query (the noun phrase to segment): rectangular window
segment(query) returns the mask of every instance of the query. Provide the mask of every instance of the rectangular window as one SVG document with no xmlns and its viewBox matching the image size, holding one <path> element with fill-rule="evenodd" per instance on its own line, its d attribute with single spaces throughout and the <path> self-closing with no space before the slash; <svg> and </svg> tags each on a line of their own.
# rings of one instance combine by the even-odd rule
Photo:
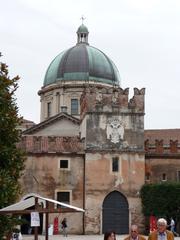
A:
<svg viewBox="0 0 180 240">
<path fill-rule="evenodd" d="M 145 176 L 145 180 L 148 181 L 150 181 L 150 173 L 148 171 Z"/>
<path fill-rule="evenodd" d="M 65 169 L 63 168 L 67 169 L 68 167 L 68 160 L 60 160 L 60 168 L 62 168 Z"/>
<path fill-rule="evenodd" d="M 78 110 L 78 99 L 71 99 L 71 114 L 74 115 L 78 114 L 79 113 Z"/>
<path fill-rule="evenodd" d="M 118 172 L 119 170 L 119 158 L 117 157 L 113 157 L 112 160 L 112 172 Z"/>
<path fill-rule="evenodd" d="M 47 105 L 47 117 L 49 118 L 51 115 L 51 102 L 48 102 Z"/>
<path fill-rule="evenodd" d="M 64 192 L 57 192 L 57 201 L 67 204 L 70 204 L 70 192 L 66 191 Z M 57 208 L 62 208 L 62 206 L 58 205 L 57 204 Z"/>
<path fill-rule="evenodd" d="M 166 173 L 163 173 L 162 176 L 162 181 L 167 181 L 167 177 Z"/>
<path fill-rule="evenodd" d="M 63 170 L 64 172 L 64 170 L 69 171 L 70 171 L 70 159 L 69 158 L 65 158 L 61 157 L 63 158 L 58 159 L 57 164 L 58 162 L 58 168 L 59 170 Z"/>
</svg>

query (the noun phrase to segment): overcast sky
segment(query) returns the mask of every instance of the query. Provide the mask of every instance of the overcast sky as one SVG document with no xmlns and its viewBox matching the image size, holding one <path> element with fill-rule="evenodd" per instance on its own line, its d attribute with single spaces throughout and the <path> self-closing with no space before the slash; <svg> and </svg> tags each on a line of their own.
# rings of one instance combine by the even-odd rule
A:
<svg viewBox="0 0 180 240">
<path fill-rule="evenodd" d="M 100 49 L 112 59 L 118 68 L 121 78 L 121 88 L 130 87 L 132 96 L 134 87 L 141 88 L 146 87 L 145 104 L 145 129 L 168 128 L 180 128 L 180 0 L 174 0 L 73 0 L 0 0 L 1 11 L 0 16 L 0 51 L 4 55 L 0 60 L 8 64 L 11 77 L 18 75 L 21 77 L 17 94 L 17 102 L 20 113 L 24 118 L 38 123 L 40 119 L 40 99 L 37 93 L 42 87 L 45 73 L 48 66 L 55 56 L 64 50 L 69 48 L 76 44 L 76 33 L 77 29 L 81 23 L 80 19 L 83 14 L 86 18 L 84 24 L 89 28 L 89 44 Z"/>
</svg>

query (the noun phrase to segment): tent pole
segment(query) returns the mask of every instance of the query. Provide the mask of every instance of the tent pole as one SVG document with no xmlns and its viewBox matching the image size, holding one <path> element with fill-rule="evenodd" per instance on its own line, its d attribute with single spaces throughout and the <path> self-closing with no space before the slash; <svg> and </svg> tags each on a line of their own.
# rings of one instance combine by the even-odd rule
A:
<svg viewBox="0 0 180 240">
<path fill-rule="evenodd" d="M 45 214 L 46 220 L 46 224 L 45 222 L 46 226 L 45 224 L 46 237 L 45 240 L 48 240 L 48 232 L 49 218 L 49 213 L 47 213 Z M 49 207 L 49 203 L 46 199 L 46 209 L 50 208 Z"/>
<path fill-rule="evenodd" d="M 34 240 L 38 240 L 38 227 L 34 227 Z M 38 206 L 38 197 L 35 197 L 35 212 L 37 210 Z"/>
</svg>

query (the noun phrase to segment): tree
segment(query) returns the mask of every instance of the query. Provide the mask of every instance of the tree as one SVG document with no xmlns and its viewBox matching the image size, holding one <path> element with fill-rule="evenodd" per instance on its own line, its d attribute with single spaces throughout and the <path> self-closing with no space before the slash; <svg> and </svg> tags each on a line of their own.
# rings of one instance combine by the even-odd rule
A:
<svg viewBox="0 0 180 240">
<path fill-rule="evenodd" d="M 177 218 L 179 214 L 178 210 L 180 206 L 180 183 L 175 183 L 169 182 L 171 183 L 150 184 L 144 185 L 141 190 L 141 195 L 143 210 L 145 216 L 150 216 L 152 213 L 156 216 L 172 216 Z"/>
<path fill-rule="evenodd" d="M 24 168 L 24 161 L 25 159 L 24 154 L 21 150 L 17 148 L 17 144 L 20 140 L 20 132 L 17 127 L 21 124 L 22 119 L 18 115 L 18 108 L 16 104 L 15 91 L 17 90 L 19 77 L 17 76 L 11 79 L 8 74 L 8 66 L 0 61 L 0 209 L 16 202 L 19 196 L 20 192 L 20 185 L 19 180 L 21 176 L 22 172 Z M 5 235 L 9 234 L 18 221 L 17 217 L 10 216 L 0 215 L 0 240 Z"/>
<path fill-rule="evenodd" d="M 168 221 L 172 216 L 178 223 L 180 220 L 180 183 L 176 183 L 170 182 L 168 183 L 150 184 L 146 184 L 142 186 L 140 194 L 141 195 L 142 205 L 143 212 L 147 220 L 148 218 L 149 220 L 149 216 L 152 215 L 156 216 L 157 218 L 162 217 L 166 218 Z M 148 221 L 147 224 L 149 224 Z"/>
</svg>

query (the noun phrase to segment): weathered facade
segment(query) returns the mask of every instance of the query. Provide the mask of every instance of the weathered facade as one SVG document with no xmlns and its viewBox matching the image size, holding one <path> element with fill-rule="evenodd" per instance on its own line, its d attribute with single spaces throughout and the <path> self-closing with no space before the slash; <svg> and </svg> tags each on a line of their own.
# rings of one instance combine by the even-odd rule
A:
<svg viewBox="0 0 180 240">
<path fill-rule="evenodd" d="M 85 216 L 81 213 L 76 213 L 79 217 L 73 215 L 68 217 L 71 226 L 70 231 L 73 233 L 99 233 L 103 232 L 109 228 L 115 229 L 119 233 L 127 233 L 128 231 L 130 222 L 135 221 L 142 225 L 142 220 L 141 205 L 139 197 L 139 190 L 144 182 L 145 170 L 144 143 L 144 89 L 139 90 L 135 87 L 133 99 L 128 100 L 129 89 L 125 89 L 102 86 L 100 87 L 84 87 L 81 97 L 80 106 L 80 120 L 65 113 L 60 113 L 44 121 L 25 131 L 24 132 L 20 146 L 27 151 L 28 156 L 26 164 L 26 169 L 23 178 L 24 193 L 33 192 L 37 192 L 49 197 L 57 199 L 59 193 L 69 193 L 69 198 L 68 202 L 79 207 L 86 209 Z M 61 161 L 67 161 L 68 168 L 61 167 Z M 109 212 L 108 203 L 112 204 L 117 201 L 117 206 L 112 205 Z"/>
<path fill-rule="evenodd" d="M 81 135 L 85 140 L 85 173 L 86 179 L 85 186 L 86 208 L 87 210 L 85 214 L 86 224 L 85 226 L 86 232 L 90 232 L 101 233 L 101 227 L 103 232 L 109 228 L 114 229 L 118 224 L 116 231 L 120 233 L 127 233 L 129 228 L 129 218 L 133 221 L 141 216 L 141 205 L 138 197 L 138 193 L 144 181 L 144 143 L 143 139 L 144 129 L 144 89 L 141 90 L 135 89 L 133 99 L 128 100 L 128 89 L 124 90 L 120 88 L 115 89 L 102 87 L 98 92 L 96 88 L 86 89 L 81 98 L 81 125 L 84 126 Z M 113 200 L 116 201 L 116 197 L 112 198 L 111 210 L 102 205 L 106 197 L 114 191 L 120 193 L 127 199 L 127 208 L 124 207 L 124 212 L 116 206 L 113 206 Z M 118 165 L 117 171 L 113 170 L 113 165 L 116 160 Z M 117 222 L 113 219 L 115 215 L 119 213 Z M 119 200 L 119 205 L 123 204 L 123 200 Z"/>
<path fill-rule="evenodd" d="M 27 153 L 26 168 L 22 180 L 22 188 L 24 194 L 34 192 L 54 199 L 58 199 L 58 195 L 62 193 L 68 193 L 69 200 L 59 199 L 60 200 L 67 203 L 72 203 L 76 206 L 80 206 L 84 209 L 84 184 L 83 186 L 84 178 L 84 141 L 79 138 L 77 128 L 79 128 L 79 120 L 60 112 L 59 115 L 37 125 L 24 132 L 20 145 Z M 70 217 L 68 217 L 68 222 L 71 226 L 70 231 L 79 233 L 83 233 L 83 213 L 75 213 Z M 50 214 L 50 223 L 53 223 L 53 220 L 57 214 Z M 67 161 L 67 166 L 62 166 L 63 161 Z M 51 135 L 49 129 L 51 125 L 52 130 Z M 63 133 L 67 128 L 66 135 Z M 71 130 L 71 136 L 69 136 Z M 61 136 L 62 132 L 64 136 Z M 44 230 L 45 223 L 43 227 Z M 63 216 L 60 216 L 61 219 Z"/>
<path fill-rule="evenodd" d="M 146 130 L 145 133 L 145 142 L 146 162 L 146 181 L 147 183 L 172 182 L 180 182 L 180 129 L 163 129 L 159 130 Z"/>
<path fill-rule="evenodd" d="M 144 137 L 144 104 L 145 89 L 134 88 L 134 96 L 129 100 L 129 88 L 123 89 L 120 86 L 118 71 L 113 62 L 101 51 L 88 45 L 88 29 L 82 24 L 78 29 L 77 34 L 78 40 L 75 46 L 59 54 L 52 62 L 47 70 L 43 86 L 39 92 L 41 103 L 41 122 L 24 131 L 19 147 L 23 148 L 27 153 L 26 167 L 22 178 L 23 194 L 34 192 L 85 209 L 85 213 L 59 214 L 59 220 L 66 216 L 68 220 L 69 232 L 79 234 L 99 234 L 111 229 L 120 234 L 128 233 L 130 224 L 137 223 L 143 231 L 144 225 L 139 192 L 144 183 L 174 180 L 180 180 L 180 148 L 178 144 L 180 131 L 147 130 Z M 50 221 L 52 223 L 57 214 L 52 214 Z"/>
</svg>

